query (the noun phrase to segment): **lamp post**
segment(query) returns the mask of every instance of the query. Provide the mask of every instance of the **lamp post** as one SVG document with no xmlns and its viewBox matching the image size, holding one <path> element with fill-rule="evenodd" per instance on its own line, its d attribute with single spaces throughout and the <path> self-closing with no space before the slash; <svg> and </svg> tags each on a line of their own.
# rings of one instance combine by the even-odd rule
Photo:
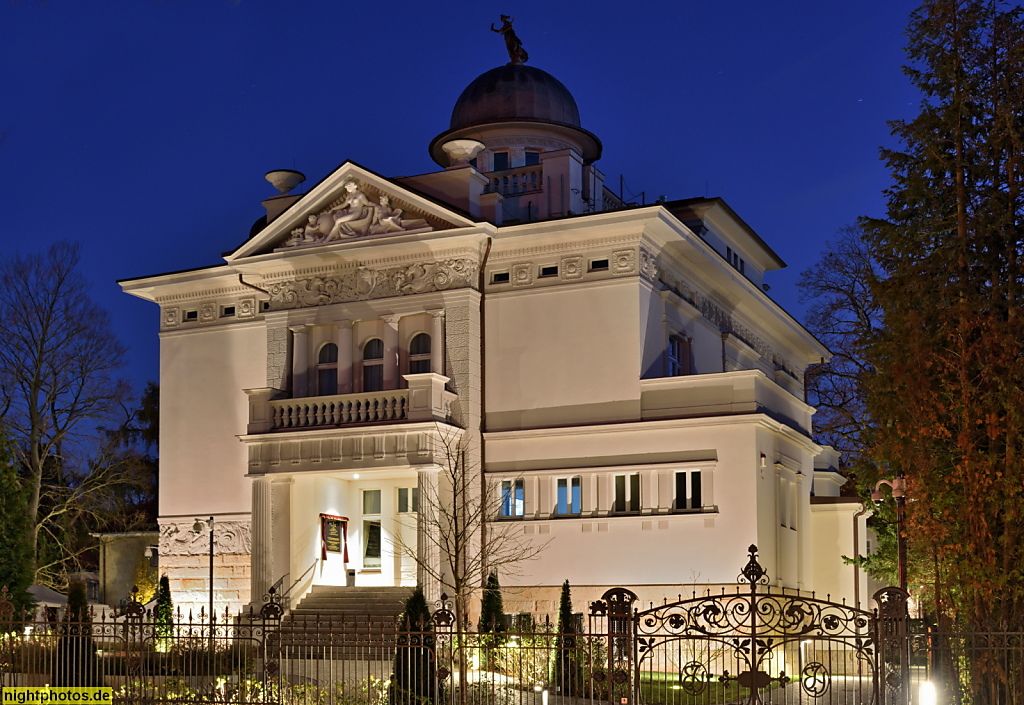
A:
<svg viewBox="0 0 1024 705">
<path fill-rule="evenodd" d="M 208 520 L 196 519 L 192 531 L 197 536 L 202 533 L 208 531 L 209 533 L 209 618 L 211 626 L 211 634 L 214 612 L 214 518 L 212 515 Z"/>
<path fill-rule="evenodd" d="M 897 568 L 898 572 L 898 582 L 900 589 L 907 591 L 906 559 L 906 542 L 904 532 L 904 524 L 906 493 L 905 478 L 901 474 L 892 480 L 882 479 L 877 482 L 871 494 L 872 501 L 877 505 L 881 504 L 883 497 L 881 490 L 882 485 L 888 485 L 896 505 Z"/>
</svg>

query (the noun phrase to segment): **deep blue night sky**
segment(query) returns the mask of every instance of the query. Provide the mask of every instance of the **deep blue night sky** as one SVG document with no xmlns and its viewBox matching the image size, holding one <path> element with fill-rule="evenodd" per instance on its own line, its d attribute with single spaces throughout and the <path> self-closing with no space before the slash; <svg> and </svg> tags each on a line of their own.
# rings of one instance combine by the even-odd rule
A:
<svg viewBox="0 0 1024 705">
<path fill-rule="evenodd" d="M 269 169 L 297 168 L 311 186 L 347 158 L 389 177 L 436 169 L 426 152 L 430 139 L 446 128 L 454 100 L 475 76 L 507 61 L 502 39 L 487 29 L 510 11 L 533 66 L 549 71 L 569 88 L 579 104 L 583 124 L 605 143 L 600 167 L 614 189 L 624 174 L 628 192 L 672 198 L 721 195 L 790 265 L 768 277 L 772 296 L 799 316 L 796 281 L 834 232 L 861 215 L 883 215 L 887 173 L 878 158 L 878 146 L 894 144 L 885 121 L 915 115 L 919 98 L 902 75 L 904 28 L 915 3 L 905 0 L 730 2 L 563 3 L 555 2 L 344 3 L 335 1 L 211 0 L 0 0 L 0 243 L 5 251 L 40 251 L 58 238 L 82 242 L 84 272 L 132 353 L 126 372 L 137 383 L 157 378 L 157 307 L 120 293 L 115 280 L 219 263 L 221 254 L 243 241 L 273 189 L 262 177 Z"/>
</svg>

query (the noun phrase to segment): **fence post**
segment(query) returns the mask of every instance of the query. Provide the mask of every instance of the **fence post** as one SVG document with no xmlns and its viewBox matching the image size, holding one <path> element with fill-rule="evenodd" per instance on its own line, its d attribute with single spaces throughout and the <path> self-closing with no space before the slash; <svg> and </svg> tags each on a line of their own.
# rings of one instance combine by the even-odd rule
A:
<svg viewBox="0 0 1024 705">
<path fill-rule="evenodd" d="M 910 677 L 910 661 L 908 623 L 909 619 L 907 602 L 910 595 L 907 591 L 897 587 L 888 587 L 876 592 L 873 598 L 878 606 L 876 622 L 876 639 L 879 663 L 876 668 L 876 678 L 881 679 L 877 686 L 880 705 L 909 705 Z"/>
</svg>

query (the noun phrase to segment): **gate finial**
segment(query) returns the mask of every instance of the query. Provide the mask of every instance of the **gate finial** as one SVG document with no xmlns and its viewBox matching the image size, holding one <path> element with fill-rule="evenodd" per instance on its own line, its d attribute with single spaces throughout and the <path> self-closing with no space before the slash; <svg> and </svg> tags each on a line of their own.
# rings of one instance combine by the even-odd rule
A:
<svg viewBox="0 0 1024 705">
<path fill-rule="evenodd" d="M 752 544 L 748 547 L 749 559 L 747 563 L 742 569 L 741 574 L 737 577 L 737 581 L 741 583 L 748 583 L 752 586 L 759 584 L 768 584 L 768 577 L 767 573 L 757 560 L 757 554 L 758 550 L 756 545 Z"/>
</svg>

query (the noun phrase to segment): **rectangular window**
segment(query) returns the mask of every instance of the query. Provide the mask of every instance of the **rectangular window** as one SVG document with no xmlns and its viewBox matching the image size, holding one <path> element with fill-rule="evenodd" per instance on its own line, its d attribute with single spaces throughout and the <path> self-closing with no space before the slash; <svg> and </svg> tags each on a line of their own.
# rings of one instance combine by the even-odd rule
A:
<svg viewBox="0 0 1024 705">
<path fill-rule="evenodd" d="M 609 269 L 609 261 L 606 257 L 602 259 L 596 259 L 591 261 L 590 264 L 589 271 L 604 271 Z"/>
<path fill-rule="evenodd" d="M 675 473 L 675 511 L 700 511 L 703 507 L 701 470 L 681 471 Z"/>
<path fill-rule="evenodd" d="M 398 509 L 399 513 L 403 513 L 418 512 L 418 488 L 414 487 L 410 488 L 398 488 Z"/>
<path fill-rule="evenodd" d="M 236 310 L 235 306 L 223 306 L 221 312 L 221 317 L 230 317 L 235 316 Z"/>
<path fill-rule="evenodd" d="M 381 514 L 381 490 L 377 489 L 375 490 L 364 490 L 362 494 L 362 498 L 363 514 L 368 515 L 377 515 Z"/>
<path fill-rule="evenodd" d="M 503 517 L 520 517 L 524 516 L 525 504 L 524 500 L 525 494 L 523 478 L 514 480 L 505 480 L 501 482 L 501 506 L 500 515 Z"/>
<path fill-rule="evenodd" d="M 525 151 L 525 166 L 538 165 L 540 162 L 540 153 L 535 151 Z"/>
<path fill-rule="evenodd" d="M 666 375 L 670 377 L 685 375 L 690 373 L 690 357 L 689 340 L 681 336 L 673 335 L 669 339 L 669 343 L 667 353 L 667 366 Z"/>
<path fill-rule="evenodd" d="M 363 364 L 363 392 L 374 392 L 383 391 L 384 387 L 383 378 L 383 364 L 377 363 Z"/>
<path fill-rule="evenodd" d="M 190 311 L 184 311 L 184 321 L 188 322 L 191 321 L 198 321 L 198 310 L 192 310 Z"/>
<path fill-rule="evenodd" d="M 640 476 L 639 472 L 628 475 L 616 475 L 614 479 L 615 485 L 615 493 L 613 511 L 617 513 L 639 512 L 641 507 Z"/>
<path fill-rule="evenodd" d="M 507 272 L 496 272 L 492 274 L 492 284 L 507 283 L 510 281 L 510 273 L 506 271 Z"/>
<path fill-rule="evenodd" d="M 539 277 L 553 277 L 558 275 L 558 265 L 550 265 L 548 266 L 542 266 L 540 269 Z"/>
<path fill-rule="evenodd" d="M 322 396 L 337 394 L 338 385 L 337 380 L 337 368 L 317 369 L 317 386 L 318 394 Z"/>
<path fill-rule="evenodd" d="M 577 515 L 581 513 L 581 476 L 576 476 L 569 478 L 559 478 L 557 481 L 557 498 L 556 513 L 560 515 Z"/>
<path fill-rule="evenodd" d="M 495 152 L 493 155 L 493 170 L 496 171 L 509 169 L 509 152 Z"/>
<path fill-rule="evenodd" d="M 373 521 L 364 521 L 364 553 L 363 566 L 366 568 L 379 568 L 381 565 L 381 523 L 378 519 Z"/>
</svg>

